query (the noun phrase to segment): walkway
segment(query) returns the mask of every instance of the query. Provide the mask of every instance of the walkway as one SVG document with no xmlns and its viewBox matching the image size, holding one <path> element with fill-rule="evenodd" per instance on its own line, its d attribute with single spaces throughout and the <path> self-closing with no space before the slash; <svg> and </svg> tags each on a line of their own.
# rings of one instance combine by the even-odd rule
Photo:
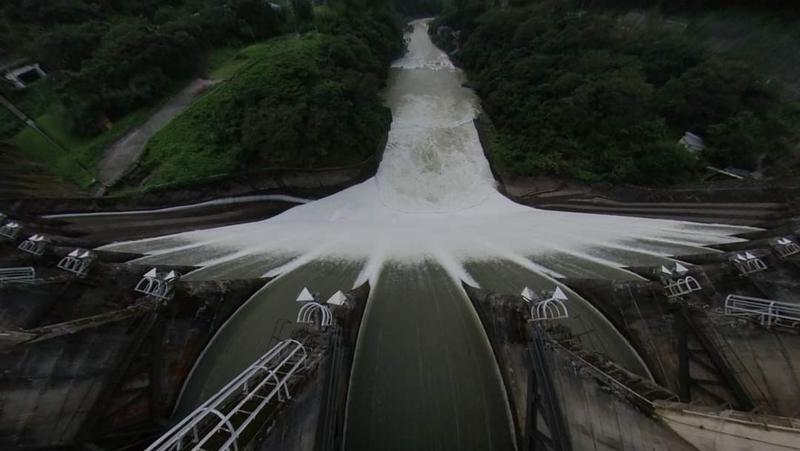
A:
<svg viewBox="0 0 800 451">
<path fill-rule="evenodd" d="M 104 194 L 106 188 L 111 186 L 124 176 L 127 172 L 140 158 L 149 139 L 173 118 L 186 109 L 205 88 L 216 82 L 212 80 L 196 79 L 164 103 L 159 110 L 148 119 L 145 123 L 129 132 L 108 148 L 99 163 L 97 177 L 102 187 L 96 194 L 100 195 Z"/>
</svg>

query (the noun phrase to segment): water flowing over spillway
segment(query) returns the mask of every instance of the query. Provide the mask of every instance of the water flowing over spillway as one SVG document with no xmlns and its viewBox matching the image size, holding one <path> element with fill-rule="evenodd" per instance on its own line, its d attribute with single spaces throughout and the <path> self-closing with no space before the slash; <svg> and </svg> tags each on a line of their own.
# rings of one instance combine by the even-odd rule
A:
<svg viewBox="0 0 800 451">
<path fill-rule="evenodd" d="M 296 315 L 295 295 L 306 285 L 324 297 L 370 280 L 372 289 L 360 336 L 348 403 L 346 445 L 349 450 L 400 449 L 513 449 L 513 436 L 505 396 L 488 343 L 459 283 L 463 282 L 503 292 L 518 293 L 526 285 L 536 289 L 553 288 L 563 277 L 637 278 L 623 267 L 659 263 L 671 255 L 711 252 L 705 245 L 737 241 L 732 235 L 749 229 L 720 225 L 703 225 L 684 222 L 536 210 L 510 201 L 498 192 L 472 122 L 480 108 L 475 94 L 462 86 L 464 76 L 429 40 L 426 21 L 415 21 L 408 38 L 408 53 L 394 64 L 385 96 L 394 116 L 384 156 L 376 177 L 329 197 L 302 205 L 269 220 L 106 246 L 112 250 L 147 253 L 139 262 L 195 265 L 202 267 L 188 276 L 199 279 L 277 276 L 241 308 L 218 333 L 195 368 L 182 396 L 178 414 L 191 409 L 266 350 L 279 323 Z M 566 288 L 571 318 L 565 323 L 589 347 L 612 356 L 615 360 L 644 375 L 648 373 L 626 341 L 595 309 Z"/>
</svg>

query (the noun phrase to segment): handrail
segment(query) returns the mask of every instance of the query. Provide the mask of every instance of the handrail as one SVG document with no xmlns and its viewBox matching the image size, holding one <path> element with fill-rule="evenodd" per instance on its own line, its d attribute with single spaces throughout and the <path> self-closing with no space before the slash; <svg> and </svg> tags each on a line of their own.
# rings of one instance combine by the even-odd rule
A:
<svg viewBox="0 0 800 451">
<path fill-rule="evenodd" d="M 10 268 L 0 268 L 0 287 L 7 283 L 33 283 L 35 279 L 35 269 L 32 267 L 14 267 Z"/>
<path fill-rule="evenodd" d="M 231 436 L 218 448 L 224 450 L 231 449 L 238 450 L 238 437 L 267 405 L 276 398 L 289 397 L 288 381 L 301 370 L 308 356 L 307 352 L 302 343 L 294 339 L 287 339 L 278 343 L 182 420 L 148 447 L 146 451 L 163 450 L 178 450 L 183 448 L 185 439 L 189 436 L 194 444 L 191 449 L 199 449 L 220 431 L 227 431 Z M 202 437 L 198 435 L 198 427 L 212 414 L 219 418 Z M 250 411 L 246 411 L 242 408 L 255 398 L 261 399 L 258 405 Z M 238 414 L 247 414 L 246 418 L 235 427 L 232 418 Z M 269 385 L 274 387 L 266 394 L 260 394 L 259 391 Z M 241 397 L 239 401 L 231 406 L 232 401 Z"/>
<path fill-rule="evenodd" d="M 625 384 L 586 360 L 576 353 L 566 347 L 562 344 L 555 340 L 550 339 L 550 342 L 557 346 L 574 358 L 580 360 L 581 362 L 603 378 L 626 391 L 640 400 L 650 407 L 654 407 L 653 401 L 650 400 L 632 389 Z M 677 395 L 672 394 L 671 399 L 679 400 L 678 399 Z M 668 392 L 667 388 L 662 390 Z"/>
<path fill-rule="evenodd" d="M 762 325 L 770 326 L 776 323 L 776 320 L 785 320 L 793 322 L 800 323 L 800 305 L 796 304 L 776 301 L 768 299 L 758 298 L 731 294 L 726 297 L 725 301 L 724 314 L 728 316 L 742 316 L 755 315 L 760 317 L 760 321 Z"/>
</svg>

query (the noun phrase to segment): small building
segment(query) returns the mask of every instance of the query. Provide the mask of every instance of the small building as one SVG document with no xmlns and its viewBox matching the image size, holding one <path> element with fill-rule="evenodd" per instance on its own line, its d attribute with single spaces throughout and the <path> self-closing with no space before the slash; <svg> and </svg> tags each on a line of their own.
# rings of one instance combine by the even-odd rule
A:
<svg viewBox="0 0 800 451">
<path fill-rule="evenodd" d="M 5 80 L 12 84 L 16 89 L 21 90 L 26 88 L 32 83 L 46 77 L 46 72 L 42 69 L 38 63 L 34 64 L 25 64 L 26 60 L 18 60 L 10 63 L 4 64 L 0 70 L 3 74 Z"/>
<path fill-rule="evenodd" d="M 706 147 L 703 139 L 699 136 L 687 131 L 683 136 L 677 143 L 681 145 L 691 152 L 695 153 L 703 151 Z"/>
</svg>

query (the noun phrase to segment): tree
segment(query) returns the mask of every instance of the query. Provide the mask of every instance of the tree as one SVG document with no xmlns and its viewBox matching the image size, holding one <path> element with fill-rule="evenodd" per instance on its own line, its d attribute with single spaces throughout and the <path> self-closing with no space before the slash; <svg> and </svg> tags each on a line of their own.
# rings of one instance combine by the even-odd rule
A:
<svg viewBox="0 0 800 451">
<path fill-rule="evenodd" d="M 313 7 L 310 0 L 292 0 L 291 3 L 293 12 L 296 19 L 299 23 L 308 23 L 313 21 Z"/>
</svg>

